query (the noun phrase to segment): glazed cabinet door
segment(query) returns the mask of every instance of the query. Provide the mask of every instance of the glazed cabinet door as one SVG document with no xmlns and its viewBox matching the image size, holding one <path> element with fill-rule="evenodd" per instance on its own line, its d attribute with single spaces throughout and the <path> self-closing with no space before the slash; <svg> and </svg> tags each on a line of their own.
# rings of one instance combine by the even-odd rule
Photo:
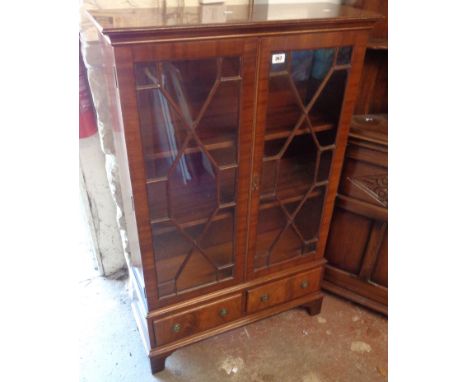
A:
<svg viewBox="0 0 468 382">
<path fill-rule="evenodd" d="M 250 228 L 248 266 L 249 276 L 254 277 L 312 261 L 322 257 L 333 201 L 340 169 L 352 104 L 363 54 L 365 39 L 362 33 L 347 33 L 331 32 L 292 36 L 266 38 L 262 42 L 258 100 L 257 129 L 255 141 L 254 166 L 252 181 L 252 224 Z"/>
<path fill-rule="evenodd" d="M 128 80 L 127 87 L 133 94 L 138 122 L 138 133 L 141 144 L 141 158 L 129 158 L 145 169 L 141 184 L 133 182 L 134 189 L 140 187 L 136 203 L 143 207 L 137 217 L 142 233 L 139 238 L 149 244 L 145 257 L 154 270 L 157 306 L 159 306 L 227 286 L 242 279 L 246 245 L 245 230 L 247 215 L 247 197 L 241 195 L 248 195 L 250 152 L 249 142 L 241 137 L 251 136 L 252 120 L 252 102 L 255 62 L 255 44 L 247 39 L 241 40 L 168 43 L 131 47 L 132 78 Z M 123 101 L 127 106 L 133 103 Z"/>
</svg>

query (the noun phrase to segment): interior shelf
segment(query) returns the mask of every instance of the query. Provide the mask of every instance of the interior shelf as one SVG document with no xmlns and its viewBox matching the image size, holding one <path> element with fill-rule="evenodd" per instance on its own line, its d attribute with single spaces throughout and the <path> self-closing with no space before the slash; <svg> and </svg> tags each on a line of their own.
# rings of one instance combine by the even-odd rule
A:
<svg viewBox="0 0 468 382">
<path fill-rule="evenodd" d="M 258 248 L 269 248 L 273 242 L 277 237 L 281 231 L 283 227 L 261 233 L 257 233 L 256 246 Z M 283 235 L 281 239 L 284 247 L 294 248 L 294 244 L 297 244 L 297 237 L 290 231 L 286 231 Z M 255 258 L 255 268 L 260 269 L 267 266 L 267 262 L 268 252 L 265 251 L 261 253 L 257 252 Z M 285 259 L 289 259 L 289 260 L 302 254 L 302 251 L 298 250 L 288 251 L 282 253 L 282 255 Z"/>
<path fill-rule="evenodd" d="M 216 179 L 208 173 L 204 173 L 184 185 L 182 181 L 178 178 L 174 182 L 169 184 L 169 195 L 167 195 L 167 182 L 160 182 L 149 192 L 150 204 L 149 202 L 151 221 L 152 224 L 161 223 L 169 221 L 168 216 L 172 216 L 177 223 L 183 226 L 190 226 L 201 224 L 209 218 L 216 208 L 228 208 L 236 206 L 235 199 L 235 178 L 233 177 L 228 181 L 220 182 L 219 203 L 218 202 L 218 192 L 216 188 Z M 169 197 L 171 211 L 168 211 L 167 197 Z"/>
<path fill-rule="evenodd" d="M 275 191 L 274 184 L 274 178 L 271 182 L 270 179 L 273 177 L 264 175 L 262 180 L 263 190 L 260 197 L 261 200 L 266 200 L 274 198 L 275 193 L 279 195 L 282 200 L 294 199 L 304 195 L 306 191 L 310 188 L 313 182 L 313 172 L 310 170 L 316 167 L 314 162 L 302 163 L 293 157 L 289 159 L 281 159 L 280 168 L 280 174 L 277 186 Z M 328 183 L 327 180 L 331 161 L 331 157 L 322 155 L 318 178 L 317 186 L 322 186 Z"/>
<path fill-rule="evenodd" d="M 226 242 L 218 243 L 202 248 L 217 267 L 221 269 L 228 267 L 233 264 L 231 260 L 232 252 L 232 241 L 224 241 Z M 183 252 L 185 253 L 180 253 L 168 255 L 161 253 L 158 259 L 158 263 L 160 262 L 163 268 L 161 268 L 162 273 L 170 274 L 172 270 L 180 265 L 188 252 Z M 219 265 L 223 264 L 223 266 Z"/>
<path fill-rule="evenodd" d="M 230 241 L 208 247 L 206 251 L 209 257 L 217 267 L 216 271 L 205 258 L 201 261 L 190 263 L 190 272 L 195 275 L 201 285 L 202 284 L 222 280 L 233 276 L 234 269 L 233 256 L 233 243 Z M 174 294 L 175 289 L 174 286 L 176 273 L 188 254 L 187 252 L 178 254 L 173 256 L 161 257 L 157 258 L 159 279 L 160 281 L 158 287 L 160 294 L 165 297 L 169 297 Z M 198 285 L 191 285 L 195 287 Z"/>
<path fill-rule="evenodd" d="M 291 127 L 295 122 L 291 119 L 296 116 L 286 113 L 282 113 L 276 118 L 272 118 L 272 122 L 268 124 L 265 134 L 265 141 L 287 138 L 291 133 Z M 235 134 L 228 134 L 222 133 L 218 135 L 214 134 L 208 138 L 206 137 L 201 137 L 205 149 L 210 152 L 217 151 L 217 156 L 223 157 L 223 150 L 236 148 L 236 138 Z M 334 129 L 336 125 L 332 122 L 328 121 L 322 116 L 312 116 L 311 121 L 313 131 L 318 132 L 330 131 Z M 145 156 L 145 160 L 154 160 L 173 157 L 177 155 L 177 151 L 167 150 L 163 150 L 150 153 Z M 187 155 L 199 153 L 203 150 L 197 145 L 196 147 L 189 147 L 183 152 Z M 297 136 L 310 133 L 309 127 L 302 126 L 293 134 Z M 220 162 L 228 162 L 221 159 Z"/>
<path fill-rule="evenodd" d="M 278 243 L 276 245 L 278 249 L 271 254 L 271 259 L 276 263 L 286 260 L 287 261 L 300 256 L 305 256 L 314 252 L 317 239 L 308 240 L 307 245 L 303 243 L 292 229 L 286 229 L 283 233 Z M 255 243 L 256 248 L 255 261 L 255 268 L 260 269 L 267 266 L 267 259 L 271 246 L 283 229 L 285 224 L 284 220 L 278 220 L 272 223 L 272 227 L 262 232 L 257 232 L 257 239 Z M 320 215 L 312 216 L 309 218 L 320 220 Z"/>
<path fill-rule="evenodd" d="M 194 220 L 188 221 L 179 224 L 180 227 L 184 229 L 188 229 L 196 226 L 203 225 L 207 222 L 209 218 L 202 218 Z M 233 215 L 228 212 L 223 213 L 219 213 L 210 220 L 214 223 L 229 218 Z M 154 229 L 154 234 L 159 235 L 164 234 L 175 230 L 176 228 L 172 226 L 168 226 L 162 228 Z M 168 217 L 158 219 L 152 219 L 150 224 L 158 224 L 172 221 Z M 223 205 L 223 207 L 234 207 L 236 203 L 227 203 L 229 204 Z"/>
<path fill-rule="evenodd" d="M 200 136 L 200 140 L 202 141 L 203 145 L 207 151 L 221 150 L 225 149 L 236 148 L 236 138 L 235 134 L 227 134 L 224 132 L 219 132 L 219 135 L 213 134 L 209 136 Z M 149 154 L 145 155 L 145 159 L 150 160 L 160 159 L 165 158 L 172 157 L 177 155 L 178 151 L 172 150 L 166 150 L 162 149 L 160 150 L 156 150 Z M 198 145 L 194 147 L 187 147 L 184 152 L 186 154 L 191 154 L 198 153 L 202 151 Z"/>
<path fill-rule="evenodd" d="M 291 114 L 287 114 L 273 118 L 268 126 L 265 133 L 265 139 L 266 141 L 284 138 L 288 138 L 292 131 L 291 126 L 294 126 L 294 122 L 292 121 Z M 310 118 L 312 126 L 313 131 L 318 132 L 333 130 L 335 127 L 334 123 L 326 120 L 323 116 L 314 116 Z M 294 135 L 296 136 L 305 134 L 310 133 L 310 129 L 304 125 L 297 129 Z"/>
<path fill-rule="evenodd" d="M 388 50 L 388 40 L 385 38 L 380 38 L 382 39 L 376 38 L 370 38 L 367 44 L 367 48 L 369 49 L 378 50 Z"/>
<path fill-rule="evenodd" d="M 184 189 L 174 196 L 174 200 L 184 201 L 190 195 L 190 201 L 186 203 L 179 203 L 173 207 L 173 216 L 180 217 L 175 219 L 182 228 L 186 229 L 205 224 L 216 207 L 216 202 L 212 199 L 206 199 L 204 196 L 208 189 L 205 185 L 195 192 L 194 190 Z M 305 176 L 307 173 L 307 168 L 313 166 L 304 164 L 300 165 L 296 160 L 282 160 L 281 165 L 284 171 L 285 176 L 281 178 L 277 188 L 280 199 L 283 204 L 287 204 L 301 201 L 311 186 L 313 180 L 311 176 Z M 153 218 L 150 222 L 154 225 L 171 221 L 164 212 L 167 206 L 160 201 L 150 204 L 152 216 L 159 216 L 159 218 Z M 279 204 L 273 192 L 265 192 L 260 195 L 260 209 L 266 209 L 278 206 Z M 231 215 L 227 209 L 236 206 L 236 202 L 230 202 L 220 205 L 226 212 L 221 211 L 212 218 L 213 223 L 224 219 L 228 219 Z M 319 196 L 323 191 L 323 186 L 327 184 L 327 181 L 321 181 L 313 191 L 308 194 L 307 199 Z M 155 234 L 160 235 L 175 230 L 175 226 L 170 225 L 154 229 Z M 324 160 L 326 163 L 324 167 L 329 169 L 329 161 Z"/>
<path fill-rule="evenodd" d="M 261 211 L 262 210 L 279 206 L 280 204 L 277 199 L 273 199 L 270 195 L 266 195 L 268 196 L 260 197 L 260 199 L 262 202 L 259 207 Z M 308 187 L 304 187 L 304 193 L 299 195 L 292 196 L 280 199 L 283 204 L 287 204 L 299 202 L 303 200 L 306 190 L 307 192 Z M 314 190 L 307 195 L 307 198 L 313 198 L 321 195 L 322 191 L 320 190 Z"/>
</svg>

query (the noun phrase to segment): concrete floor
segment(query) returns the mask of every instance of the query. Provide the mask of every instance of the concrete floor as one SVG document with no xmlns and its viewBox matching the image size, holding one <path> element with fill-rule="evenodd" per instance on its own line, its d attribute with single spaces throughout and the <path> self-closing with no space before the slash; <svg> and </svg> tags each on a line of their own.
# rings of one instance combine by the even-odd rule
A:
<svg viewBox="0 0 468 382">
<path fill-rule="evenodd" d="M 98 277 L 80 281 L 79 295 L 81 307 L 80 344 L 80 381 L 118 382 L 173 381 L 201 382 L 216 381 L 291 382 L 316 382 L 339 381 L 348 382 L 387 381 L 387 320 L 383 317 L 330 295 L 326 295 L 320 316 L 309 317 L 303 309 L 294 309 L 275 316 L 211 338 L 176 351 L 166 360 L 166 370 L 153 376 L 133 318 L 126 288 L 126 280 L 110 280 Z"/>
</svg>

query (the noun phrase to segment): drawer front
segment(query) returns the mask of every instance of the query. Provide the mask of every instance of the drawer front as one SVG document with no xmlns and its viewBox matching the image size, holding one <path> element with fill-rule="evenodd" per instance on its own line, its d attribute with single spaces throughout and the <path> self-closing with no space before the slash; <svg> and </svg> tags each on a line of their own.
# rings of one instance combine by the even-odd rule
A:
<svg viewBox="0 0 468 382">
<path fill-rule="evenodd" d="M 253 288 L 247 291 L 247 312 L 250 313 L 254 312 L 276 305 L 280 304 L 285 302 L 319 290 L 322 272 L 323 268 L 319 268 L 311 271 L 305 272 L 294 276 Z"/>
<path fill-rule="evenodd" d="M 323 268 L 319 268 L 305 273 L 301 273 L 293 277 L 291 277 L 289 286 L 290 290 L 289 298 L 291 299 L 298 298 L 305 295 L 309 293 L 317 292 L 320 288 L 320 283 L 322 279 Z"/>
<path fill-rule="evenodd" d="M 153 322 L 157 347 L 194 334 L 198 333 L 234 320 L 240 318 L 242 314 L 242 294 L 237 295 L 183 312 Z"/>
</svg>

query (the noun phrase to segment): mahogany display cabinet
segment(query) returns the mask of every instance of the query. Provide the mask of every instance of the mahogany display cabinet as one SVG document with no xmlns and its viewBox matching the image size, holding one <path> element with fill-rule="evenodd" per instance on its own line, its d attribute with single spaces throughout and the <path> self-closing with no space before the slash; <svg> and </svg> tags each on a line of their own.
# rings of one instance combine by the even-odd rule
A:
<svg viewBox="0 0 468 382">
<path fill-rule="evenodd" d="M 333 4 L 215 6 L 89 11 L 90 16 L 98 29 L 105 57 L 109 97 L 113 102 L 114 136 L 122 188 L 123 204 L 131 253 L 127 259 L 133 294 L 132 308 L 154 372 L 162 370 L 166 358 L 177 348 L 298 306 L 305 306 L 311 315 L 320 312 L 322 298 L 320 290 L 325 261 L 323 256 L 369 32 L 380 16 L 371 12 Z"/>
</svg>

